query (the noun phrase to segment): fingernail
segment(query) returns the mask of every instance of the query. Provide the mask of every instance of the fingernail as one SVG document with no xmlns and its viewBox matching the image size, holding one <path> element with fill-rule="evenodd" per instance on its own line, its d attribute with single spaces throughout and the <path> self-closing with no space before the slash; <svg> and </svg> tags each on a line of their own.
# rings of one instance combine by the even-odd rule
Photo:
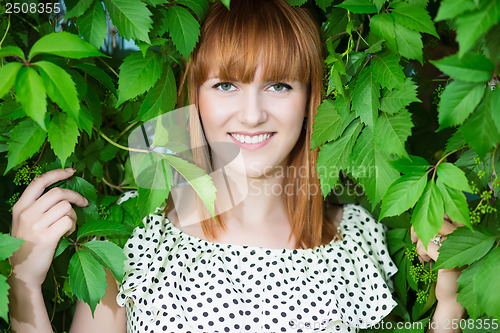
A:
<svg viewBox="0 0 500 333">
<path fill-rule="evenodd" d="M 72 168 L 68 168 L 64 170 L 69 173 L 74 173 L 76 170 Z"/>
<path fill-rule="evenodd" d="M 85 200 L 86 205 L 89 205 L 89 201 L 85 198 L 84 200 Z"/>
</svg>

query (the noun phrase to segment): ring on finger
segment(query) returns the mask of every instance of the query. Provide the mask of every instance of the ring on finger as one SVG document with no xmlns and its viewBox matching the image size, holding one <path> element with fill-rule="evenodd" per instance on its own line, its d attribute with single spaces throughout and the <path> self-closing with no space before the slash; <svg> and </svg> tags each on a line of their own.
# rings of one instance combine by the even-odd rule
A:
<svg viewBox="0 0 500 333">
<path fill-rule="evenodd" d="M 432 242 L 440 247 L 442 245 L 441 240 L 443 236 L 439 234 L 437 234 L 437 236 L 436 234 L 432 240 Z"/>
</svg>

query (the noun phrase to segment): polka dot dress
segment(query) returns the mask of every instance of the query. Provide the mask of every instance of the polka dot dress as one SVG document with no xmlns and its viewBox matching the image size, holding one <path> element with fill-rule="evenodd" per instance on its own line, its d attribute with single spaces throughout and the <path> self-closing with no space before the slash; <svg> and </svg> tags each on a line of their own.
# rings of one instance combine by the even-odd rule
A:
<svg viewBox="0 0 500 333">
<path fill-rule="evenodd" d="M 368 328 L 383 319 L 397 304 L 391 297 L 392 283 L 390 278 L 398 271 L 388 253 L 385 237 L 386 227 L 374 220 L 370 213 L 359 205 L 346 203 L 339 231 L 344 238 L 312 249 L 269 249 L 260 247 L 217 243 L 204 240 L 184 233 L 160 214 L 151 214 L 143 219 L 145 228 L 136 228 L 124 248 L 127 259 L 125 266 L 125 275 L 116 300 L 120 306 L 126 306 L 128 318 L 128 333 L 235 332 L 357 332 L 358 328 Z M 128 191 L 122 198 L 121 202 L 137 193 Z"/>
</svg>

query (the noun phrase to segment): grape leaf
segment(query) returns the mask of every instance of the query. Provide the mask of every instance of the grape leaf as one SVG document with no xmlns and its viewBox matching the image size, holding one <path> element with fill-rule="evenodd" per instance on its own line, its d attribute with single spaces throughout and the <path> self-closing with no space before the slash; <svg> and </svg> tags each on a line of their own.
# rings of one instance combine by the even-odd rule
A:
<svg viewBox="0 0 500 333">
<path fill-rule="evenodd" d="M 334 187 L 339 177 L 339 170 L 348 168 L 348 158 L 352 151 L 354 145 L 363 125 L 359 119 L 356 119 L 346 128 L 342 136 L 335 141 L 324 144 L 320 149 L 317 161 L 317 170 L 324 198 Z"/>
<path fill-rule="evenodd" d="M 1 98 L 10 91 L 11 87 L 15 84 L 16 77 L 22 66 L 22 64 L 17 62 L 12 62 L 0 67 L 0 76 L 3 80 L 0 80 L 0 98 Z"/>
<path fill-rule="evenodd" d="M 120 284 L 124 275 L 124 262 L 126 258 L 121 248 L 115 244 L 111 242 L 107 241 L 91 241 L 84 244 L 83 248 L 91 253 L 96 260 L 102 265 L 110 270 L 117 281 L 118 281 Z"/>
<path fill-rule="evenodd" d="M 478 305 L 479 302 L 477 298 L 476 293 L 474 289 L 474 278 L 476 275 L 478 269 L 484 261 L 484 257 L 478 261 L 472 264 L 468 267 L 461 271 L 459 278 L 457 279 L 458 285 L 458 292 L 457 301 L 461 303 L 462 306 L 466 308 L 467 312 L 470 317 L 475 319 L 479 317 L 483 312 Z"/>
<path fill-rule="evenodd" d="M 84 41 L 76 35 L 62 31 L 63 32 L 52 33 L 44 36 L 37 41 L 30 50 L 29 59 L 33 59 L 37 55 L 42 53 L 55 55 L 67 58 L 79 59 L 88 57 L 99 56 L 105 56 L 98 51 L 90 44 Z"/>
<path fill-rule="evenodd" d="M 31 118 L 27 118 L 19 123 L 11 132 L 10 140 L 8 142 L 9 147 L 8 154 L 8 163 L 4 175 L 13 167 L 29 159 L 32 155 L 38 151 L 44 142 L 46 137 L 46 132 L 36 123 Z"/>
<path fill-rule="evenodd" d="M 481 54 L 477 53 L 467 53 L 460 59 L 457 54 L 453 55 L 434 61 L 429 61 L 435 66 L 444 73 L 458 80 L 466 82 L 483 82 L 489 81 L 494 70 L 494 65 L 491 61 Z"/>
<path fill-rule="evenodd" d="M 148 49 L 144 58 L 140 52 L 135 52 L 126 57 L 120 68 L 120 74 L 118 84 L 119 97 L 116 106 L 120 105 L 124 102 L 144 92 L 154 86 L 154 85 L 161 77 L 163 65 L 163 60 L 160 53 Z"/>
<path fill-rule="evenodd" d="M 364 188 L 367 196 L 372 205 L 372 209 L 378 204 L 386 192 L 389 186 L 398 178 L 399 174 L 389 163 L 386 156 L 375 143 L 374 134 L 370 128 L 366 127 L 359 137 L 353 149 L 350 162 L 351 171 L 353 176 L 360 181 Z"/>
<path fill-rule="evenodd" d="M 95 309 L 101 298 L 105 296 L 105 290 L 107 286 L 106 279 L 106 274 L 102 265 L 89 253 L 83 250 L 77 250 L 70 260 L 68 271 L 71 289 L 74 295 L 89 305 L 93 316 L 93 314 Z"/>
<path fill-rule="evenodd" d="M 7 234 L 0 233 L 0 260 L 4 260 L 11 256 L 19 247 L 25 241 L 11 236 Z"/>
<path fill-rule="evenodd" d="M 333 1 L 334 0 L 315 0 L 316 5 L 324 11 L 326 12 L 326 9 L 330 6 Z"/>
<path fill-rule="evenodd" d="M 198 22 L 187 9 L 179 6 L 171 6 L 168 10 L 164 22 L 175 46 L 180 53 L 187 59 L 194 48 L 198 40 L 200 32 L 200 26 Z"/>
<path fill-rule="evenodd" d="M 174 74 L 170 66 L 166 65 L 163 70 L 161 78 L 151 90 L 147 94 L 141 106 L 137 119 L 143 121 L 147 121 L 171 110 L 175 107 L 177 95 L 177 87 Z"/>
<path fill-rule="evenodd" d="M 371 62 L 371 66 L 373 74 L 375 78 L 380 84 L 384 88 L 390 89 L 391 90 L 395 88 L 404 89 L 405 76 L 403 72 L 403 68 L 399 64 L 399 59 L 396 55 L 389 52 L 384 52 L 375 55 Z"/>
<path fill-rule="evenodd" d="M 395 32 L 394 25 L 394 21 L 393 16 L 389 13 L 379 13 L 381 14 L 374 15 L 371 19 L 369 24 L 372 31 L 379 36 L 385 40 L 388 47 L 395 52 L 398 51 Z"/>
<path fill-rule="evenodd" d="M 440 4 L 437 15 L 436 16 L 435 21 L 442 21 L 442 20 L 454 18 L 463 13 L 469 11 L 476 9 L 477 7 L 473 0 L 443 0 Z"/>
<path fill-rule="evenodd" d="M 79 134 L 79 129 L 75 121 L 67 116 L 66 114 L 60 112 L 56 112 L 53 117 L 48 127 L 48 139 L 55 154 L 60 159 L 62 168 L 64 168 L 66 161 L 70 155 L 74 152 L 76 144 L 78 141 Z"/>
<path fill-rule="evenodd" d="M 430 241 L 440 230 L 444 219 L 444 205 L 441 193 L 438 188 L 433 179 L 427 183 L 424 192 L 418 201 L 413 211 L 411 219 L 412 224 L 417 235 L 424 245 L 425 249 Z"/>
<path fill-rule="evenodd" d="M 469 116 L 474 110 L 481 100 L 484 93 L 484 83 L 475 83 L 456 80 L 450 83 L 443 92 L 439 104 L 439 111 L 438 118 L 440 126 L 437 130 L 441 130 L 447 127 L 461 125 Z"/>
<path fill-rule="evenodd" d="M 16 99 L 22 106 L 27 115 L 31 117 L 35 121 L 46 131 L 45 117 L 47 104 L 46 95 L 46 91 L 41 78 L 37 72 L 32 67 L 22 67 L 20 69 L 15 82 L 16 95 Z"/>
<path fill-rule="evenodd" d="M 117 92 L 114 84 L 111 78 L 101 69 L 95 65 L 90 63 L 81 63 L 73 66 L 73 68 L 76 68 L 82 70 L 96 79 L 100 82 L 108 89 L 114 94 L 117 95 Z"/>
<path fill-rule="evenodd" d="M 421 102 L 417 96 L 417 87 L 410 78 L 406 78 L 404 85 L 404 90 L 396 89 L 390 91 L 384 92 L 381 101 L 381 105 L 380 109 L 384 112 L 390 114 L 395 114 L 408 105 L 413 102 Z"/>
<path fill-rule="evenodd" d="M 313 129 L 311 143 L 311 149 L 314 149 L 318 147 L 328 141 L 336 140 L 341 134 L 340 130 L 341 128 L 341 120 L 340 116 L 336 110 L 333 101 L 327 99 L 323 101 L 321 105 L 318 107 L 318 111 L 314 119 Z"/>
<path fill-rule="evenodd" d="M 24 59 L 25 58 L 24 53 L 19 47 L 15 46 L 5 46 L 0 48 L 0 58 L 2 58 L 12 56 L 16 56 L 22 59 Z"/>
<path fill-rule="evenodd" d="M 407 156 L 408 154 L 405 148 L 405 143 L 410 135 L 413 124 L 411 118 L 411 114 L 406 110 L 393 115 L 389 115 L 385 113 L 381 114 L 375 124 L 375 143 L 380 150 L 387 154 L 394 154 L 398 156 Z"/>
<path fill-rule="evenodd" d="M 150 41 L 148 33 L 152 26 L 151 12 L 147 8 L 146 4 L 140 1 L 116 0 L 103 0 L 105 6 L 113 23 L 118 29 L 118 30 L 123 37 L 128 40 L 139 40 L 149 43 Z"/>
<path fill-rule="evenodd" d="M 466 198 L 463 192 L 454 188 L 448 186 L 444 184 L 442 180 L 439 177 L 436 182 L 436 183 L 442 195 L 444 203 L 444 207 L 445 213 L 449 216 L 452 221 L 463 224 L 472 230 L 472 226 L 470 222 L 469 209 Z"/>
<path fill-rule="evenodd" d="M 176 3 L 181 4 L 187 7 L 192 10 L 200 21 L 202 21 L 208 11 L 209 6 L 208 1 L 204 0 L 177 0 Z"/>
<path fill-rule="evenodd" d="M 77 223 L 80 225 L 90 220 L 95 220 L 99 218 L 99 215 L 96 203 L 97 201 L 97 194 L 96 190 L 93 185 L 84 179 L 77 176 L 73 176 L 65 182 L 59 187 L 69 189 L 77 192 L 89 200 L 89 205 L 85 207 L 72 206 L 77 214 Z"/>
<path fill-rule="evenodd" d="M 0 274 L 0 318 L 4 319 L 6 321 L 4 322 L 9 322 L 9 310 L 8 308 L 9 300 L 8 296 L 10 287 L 8 283 L 7 282 L 7 278 L 4 276 Z"/>
<path fill-rule="evenodd" d="M 75 84 L 69 74 L 61 68 L 51 62 L 45 61 L 40 61 L 33 64 L 40 69 L 40 74 L 46 89 L 48 95 L 54 102 L 58 104 L 61 109 L 73 118 L 73 120 L 78 121 L 79 117 L 80 103 L 77 94 Z"/>
<path fill-rule="evenodd" d="M 457 17 L 456 21 L 457 29 L 457 35 L 456 39 L 459 45 L 459 49 L 458 53 L 459 57 L 464 56 L 474 45 L 479 38 L 484 34 L 494 25 L 500 21 L 500 1 L 496 0 L 492 0 L 487 2 L 486 6 L 476 11 L 464 14 Z"/>
<path fill-rule="evenodd" d="M 500 299 L 497 292 L 500 288 L 500 279 L 498 279 L 500 272 L 500 248 L 497 247 L 490 252 L 484 259 L 484 261 L 478 269 L 473 281 L 474 285 L 474 292 L 475 292 L 480 305 L 479 305 L 487 316 L 498 318 L 500 317 Z"/>
<path fill-rule="evenodd" d="M 447 154 L 449 152 L 463 148 L 466 144 L 465 140 L 461 131 L 458 128 L 448 140 L 446 144 L 446 148 L 443 154 Z"/>
<path fill-rule="evenodd" d="M 422 39 L 420 33 L 412 30 L 397 22 L 396 22 L 394 26 L 395 35 L 398 48 L 398 53 L 404 57 L 408 59 L 414 59 L 418 60 L 421 64 L 423 63 L 422 52 L 423 46 Z"/>
<path fill-rule="evenodd" d="M 366 13 L 364 14 L 376 13 L 377 9 L 370 0 L 345 0 L 340 4 L 335 7 L 338 7 L 343 8 L 350 11 L 354 13 L 361 14 Z"/>
<path fill-rule="evenodd" d="M 491 109 L 491 105 L 489 102 L 493 93 L 487 90 L 486 101 L 481 102 L 474 114 L 461 126 L 461 130 L 467 142 L 474 151 L 478 154 L 480 158 L 484 158 L 488 151 L 500 141 L 500 133 L 497 129 L 493 116 L 493 114 L 499 111 Z"/>
<path fill-rule="evenodd" d="M 91 44 L 98 49 L 102 46 L 107 35 L 107 25 L 106 18 L 104 10 L 100 1 L 96 1 L 91 7 L 85 14 L 78 18 L 77 23 L 79 30 L 80 35 Z"/>
<path fill-rule="evenodd" d="M 466 177 L 464 172 L 452 163 L 440 163 L 437 167 L 436 172 L 439 179 L 446 185 L 457 190 L 472 193 L 472 190 L 469 185 Z"/>
<path fill-rule="evenodd" d="M 389 162 L 393 167 L 400 172 L 406 174 L 419 173 L 427 171 L 431 166 L 426 160 L 421 157 L 417 156 L 413 156 L 409 155 L 410 159 L 406 158 L 402 158 Z"/>
<path fill-rule="evenodd" d="M 74 17 L 78 17 L 82 16 L 85 12 L 91 5 L 94 1 L 92 0 L 65 0 L 65 5 L 67 6 L 67 10 L 64 17 L 69 18 Z"/>
<path fill-rule="evenodd" d="M 381 212 L 379 216 L 379 220 L 383 219 L 384 217 L 400 215 L 401 214 L 414 206 L 425 189 L 427 182 L 427 172 L 402 176 L 390 185 L 382 200 Z"/>
<path fill-rule="evenodd" d="M 360 74 L 355 85 L 352 98 L 352 107 L 360 117 L 360 118 L 369 128 L 373 129 L 374 127 L 375 121 L 378 116 L 378 110 L 380 106 L 380 86 L 372 72 L 370 67 L 365 67 Z"/>
<path fill-rule="evenodd" d="M 430 34 L 438 38 L 439 38 L 433 23 L 429 14 L 425 8 L 403 2 L 398 2 L 393 5 L 392 15 L 393 15 L 395 22 L 407 27 L 413 30 Z"/>
</svg>

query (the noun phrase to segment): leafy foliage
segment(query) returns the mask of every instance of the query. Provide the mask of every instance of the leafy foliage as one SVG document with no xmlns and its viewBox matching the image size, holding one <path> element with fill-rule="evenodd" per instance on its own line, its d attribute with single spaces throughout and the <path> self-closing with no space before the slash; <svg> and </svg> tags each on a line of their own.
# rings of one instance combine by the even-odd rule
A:
<svg viewBox="0 0 500 333">
<path fill-rule="evenodd" d="M 498 290 L 500 221 L 498 196 L 500 185 L 500 93 L 497 86 L 500 63 L 500 1 L 442 0 L 430 5 L 424 0 L 391 1 L 379 0 L 287 0 L 292 6 L 312 6 L 320 21 L 326 53 L 323 100 L 313 121 L 312 148 L 319 148 L 317 170 L 324 198 L 342 203 L 356 200 L 371 210 L 378 219 L 392 228 L 388 235 L 390 252 L 399 269 L 394 281 L 398 306 L 393 311 L 393 318 L 404 321 L 428 321 L 437 301 L 433 294 L 436 268 L 462 267 L 458 298 L 471 318 L 500 318 L 498 298 L 490 290 Z M 164 205 L 172 183 L 173 169 L 185 177 L 211 211 L 215 197 L 212 181 L 202 170 L 182 159 L 145 151 L 135 157 L 144 163 L 143 176 L 165 185 L 165 190 L 139 187 L 132 171 L 132 161 L 126 149 L 128 132 L 176 106 L 185 62 L 199 40 L 200 27 L 209 5 L 209 0 L 138 1 L 128 0 L 65 0 L 66 13 L 24 15 L 0 12 L 0 145 L 2 173 L 3 221 L 9 221 L 7 197 L 11 206 L 30 180 L 40 172 L 62 167 L 75 167 L 78 175 L 56 186 L 75 190 L 89 199 L 90 206 L 76 209 L 78 217 L 78 232 L 60 241 L 53 268 L 44 286 L 45 299 L 52 300 L 53 323 L 58 333 L 68 330 L 59 318 L 66 316 L 75 296 L 95 308 L 106 289 L 105 269 L 109 269 L 118 281 L 123 274 L 121 246 L 146 215 Z M 435 267 L 419 264 L 408 232 L 412 225 L 425 245 L 440 230 L 445 214 L 462 225 L 444 241 Z M 0 238 L 0 316 L 7 322 L 8 258 L 20 243 L 7 235 L 10 223 L 2 222 Z M 335 188 L 352 182 L 364 192 L 339 196 Z M 130 189 L 138 189 L 138 197 L 116 205 L 117 196 Z M 174 143 L 177 133 L 165 133 L 164 143 Z M 124 39 L 138 47 L 126 49 Z M 217 0 L 230 9 L 230 0 Z M 95 237 L 105 236 L 108 241 L 98 241 Z"/>
</svg>

